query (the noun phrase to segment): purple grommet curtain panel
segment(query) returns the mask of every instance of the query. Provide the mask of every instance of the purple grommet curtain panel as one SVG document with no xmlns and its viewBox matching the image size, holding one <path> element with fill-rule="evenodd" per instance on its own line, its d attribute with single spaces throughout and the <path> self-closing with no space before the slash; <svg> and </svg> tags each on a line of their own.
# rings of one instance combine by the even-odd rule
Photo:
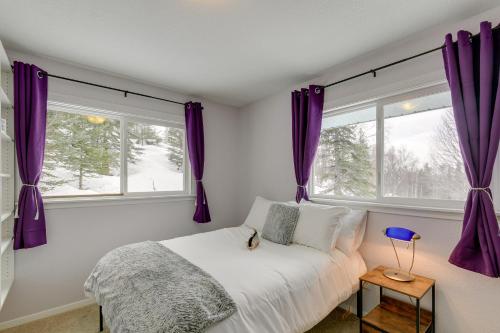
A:
<svg viewBox="0 0 500 333">
<path fill-rule="evenodd" d="M 197 102 L 189 102 L 185 104 L 185 115 L 187 142 L 189 157 L 196 184 L 196 191 L 195 212 L 193 218 L 193 220 L 199 223 L 205 223 L 211 221 L 207 198 L 203 185 L 204 159 L 204 138 L 203 117 L 202 112 L 203 108 L 201 104 Z"/>
<path fill-rule="evenodd" d="M 490 186 L 494 164 L 498 149 L 500 137 L 500 91 L 499 87 L 500 63 L 500 29 L 492 30 L 490 22 L 482 22 L 480 26 L 480 34 L 475 36 L 465 31 L 458 31 L 458 42 L 453 42 L 451 33 L 446 36 L 443 52 L 445 70 L 451 93 L 454 116 L 467 177 L 471 187 L 466 200 L 461 238 L 450 255 L 449 262 L 462 268 L 492 277 L 500 277 L 500 241 L 499 226 L 496 218 Z"/>
<path fill-rule="evenodd" d="M 319 142 L 321 130 L 324 96 L 324 87 L 314 85 L 310 85 L 308 90 L 304 88 L 299 91 L 293 91 L 291 94 L 292 128 L 293 158 L 297 189 L 296 192 L 296 202 L 299 203 L 302 199 L 309 200 L 307 190 L 307 186 L 312 167 Z"/>
<path fill-rule="evenodd" d="M 14 66 L 14 123 L 16 150 L 19 173 L 22 183 L 18 200 L 18 205 L 14 227 L 14 249 L 30 248 L 46 244 L 46 234 L 44 208 L 41 194 L 38 188 L 38 184 L 42 171 L 44 155 L 46 128 L 48 79 L 44 71 L 36 66 L 15 61 Z"/>
</svg>

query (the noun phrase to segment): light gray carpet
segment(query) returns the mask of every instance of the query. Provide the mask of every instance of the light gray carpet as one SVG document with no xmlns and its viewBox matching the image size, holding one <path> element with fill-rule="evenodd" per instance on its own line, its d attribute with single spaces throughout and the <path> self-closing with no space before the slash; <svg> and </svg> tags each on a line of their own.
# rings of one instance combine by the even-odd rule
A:
<svg viewBox="0 0 500 333">
<path fill-rule="evenodd" d="M 93 333 L 98 332 L 98 306 L 94 305 L 79 309 L 36 321 L 20 326 L 0 331 L 3 333 Z M 358 332 L 358 320 L 354 315 L 339 308 L 337 308 L 320 323 L 307 333 L 351 333 Z M 107 329 L 104 332 L 109 333 Z"/>
</svg>

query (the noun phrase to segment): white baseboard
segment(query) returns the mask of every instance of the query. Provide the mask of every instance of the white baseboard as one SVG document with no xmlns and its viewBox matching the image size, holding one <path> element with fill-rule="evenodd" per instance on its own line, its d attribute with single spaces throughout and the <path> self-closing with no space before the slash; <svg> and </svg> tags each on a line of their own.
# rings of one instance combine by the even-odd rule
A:
<svg viewBox="0 0 500 333">
<path fill-rule="evenodd" d="M 95 304 L 95 300 L 88 298 L 83 300 L 49 309 L 40 312 L 17 318 L 7 321 L 0 323 L 0 330 L 18 326 L 24 324 L 37 320 L 45 318 L 66 312 L 87 306 L 93 304 Z"/>
</svg>

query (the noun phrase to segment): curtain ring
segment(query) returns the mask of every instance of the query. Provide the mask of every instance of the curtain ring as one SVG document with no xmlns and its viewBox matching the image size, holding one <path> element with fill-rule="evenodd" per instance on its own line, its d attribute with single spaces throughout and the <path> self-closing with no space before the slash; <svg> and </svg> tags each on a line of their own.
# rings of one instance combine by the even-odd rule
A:
<svg viewBox="0 0 500 333">
<path fill-rule="evenodd" d="M 37 75 L 39 79 L 42 79 L 43 77 L 43 73 L 41 71 L 37 71 Z"/>
<path fill-rule="evenodd" d="M 321 90 L 319 87 L 316 87 L 315 89 L 315 93 L 318 94 L 320 94 Z"/>
</svg>

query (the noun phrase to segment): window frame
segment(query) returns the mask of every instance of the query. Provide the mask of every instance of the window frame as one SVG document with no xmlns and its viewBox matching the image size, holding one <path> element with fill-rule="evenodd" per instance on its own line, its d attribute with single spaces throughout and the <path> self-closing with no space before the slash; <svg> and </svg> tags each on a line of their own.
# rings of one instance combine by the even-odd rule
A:
<svg viewBox="0 0 500 333">
<path fill-rule="evenodd" d="M 192 181 L 191 168 L 188 156 L 186 130 L 185 123 L 178 121 L 173 117 L 167 117 L 167 119 L 163 119 L 155 117 L 134 115 L 126 113 L 70 104 L 49 100 L 48 103 L 48 110 L 77 114 L 86 115 L 104 116 L 108 118 L 120 121 L 120 187 L 119 192 L 115 193 L 64 195 L 59 195 L 47 196 L 42 194 L 44 202 L 51 203 L 74 202 L 91 202 L 95 200 L 104 199 L 110 200 L 160 198 L 169 198 L 192 197 Z M 133 122 L 158 126 L 178 128 L 184 130 L 183 151 L 183 191 L 128 192 L 128 163 L 127 159 L 128 131 L 128 122 Z"/>
<path fill-rule="evenodd" d="M 324 111 L 323 118 L 335 116 L 343 113 L 354 112 L 375 106 L 376 108 L 376 168 L 375 172 L 376 176 L 376 194 L 375 198 L 369 198 L 346 196 L 314 194 L 314 165 L 312 168 L 308 189 L 311 198 L 320 201 L 330 201 L 347 203 L 351 201 L 355 205 L 364 204 L 371 206 L 398 207 L 417 209 L 422 208 L 452 211 L 463 210 L 465 202 L 465 200 L 421 199 L 417 198 L 399 197 L 387 197 L 383 195 L 384 144 L 384 106 L 390 104 L 404 101 L 410 99 L 426 96 L 443 92 L 450 91 L 446 82 L 434 85 L 388 96 L 372 99 L 368 101 L 356 103 L 345 106 L 337 107 Z M 494 168 L 493 178 L 490 186 L 494 195 L 495 206 L 500 208 L 500 166 L 500 154 L 497 154 L 497 159 Z"/>
<path fill-rule="evenodd" d="M 335 108 L 327 111 L 323 113 L 323 118 L 336 116 L 348 113 L 360 111 L 375 107 L 376 134 L 376 160 L 377 170 L 374 171 L 378 174 L 378 158 L 379 154 L 377 144 L 378 146 L 378 127 L 379 125 L 377 120 L 378 116 L 378 109 L 376 101 L 372 100 L 371 101 L 352 104 L 346 107 Z M 375 198 L 352 196 L 328 195 L 314 194 L 314 176 L 315 178 L 314 169 L 314 165 L 316 161 L 317 156 L 316 155 L 313 163 L 313 167 L 311 169 L 310 181 L 308 183 L 308 193 L 310 193 L 310 197 L 324 199 L 330 199 L 346 201 L 369 202 L 377 202 L 379 185 L 378 182 L 378 175 L 376 175 L 376 193 Z"/>
</svg>

